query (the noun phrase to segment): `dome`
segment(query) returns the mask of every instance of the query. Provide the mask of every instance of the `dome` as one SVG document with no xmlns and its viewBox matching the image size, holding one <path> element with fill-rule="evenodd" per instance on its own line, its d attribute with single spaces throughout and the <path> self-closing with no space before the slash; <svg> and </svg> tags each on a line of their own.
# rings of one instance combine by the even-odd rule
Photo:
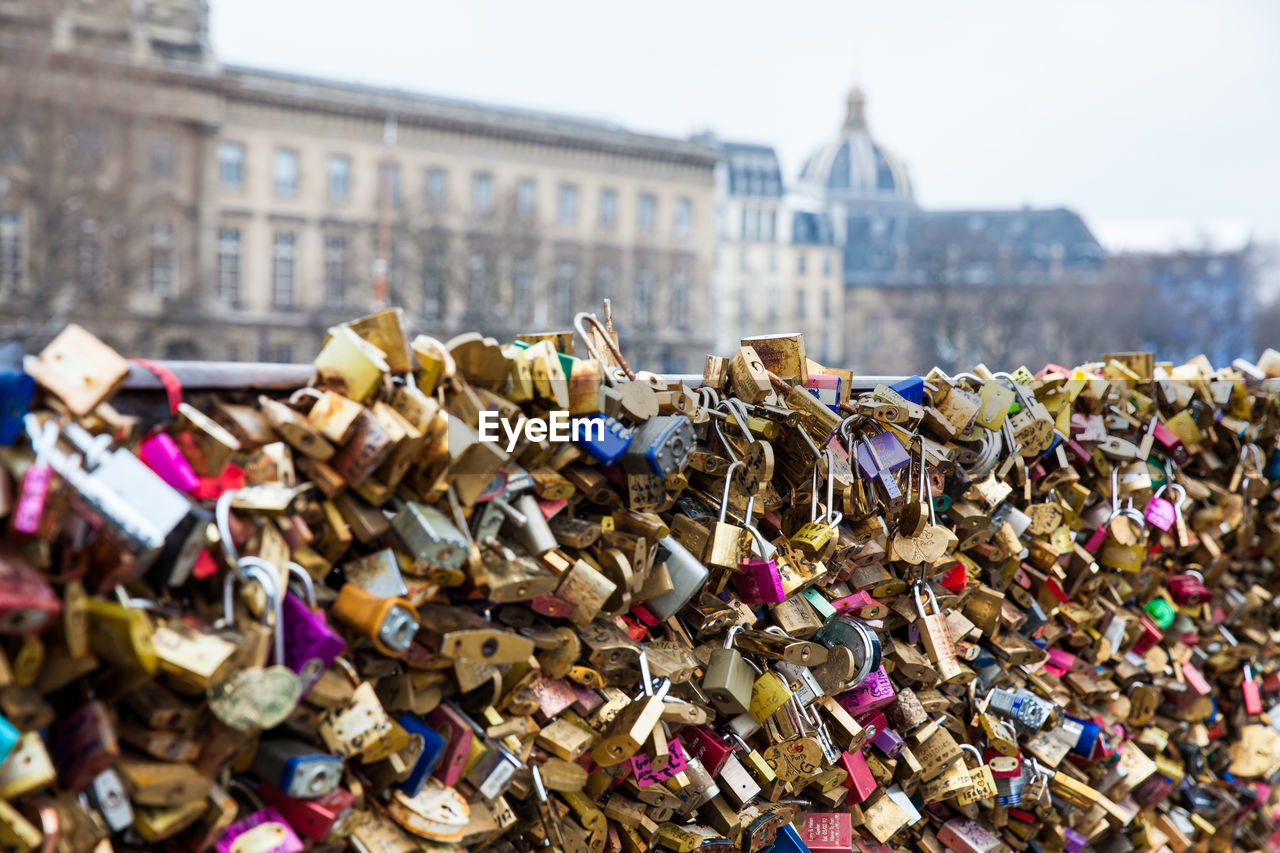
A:
<svg viewBox="0 0 1280 853">
<path fill-rule="evenodd" d="M 800 176 L 799 185 L 808 195 L 815 195 L 825 201 L 858 204 L 912 201 L 912 186 L 906 167 L 899 159 L 873 139 L 868 131 L 865 115 L 865 97 L 860 88 L 855 87 L 848 95 L 846 118 L 839 134 L 835 139 L 812 154 L 805 163 Z"/>
</svg>

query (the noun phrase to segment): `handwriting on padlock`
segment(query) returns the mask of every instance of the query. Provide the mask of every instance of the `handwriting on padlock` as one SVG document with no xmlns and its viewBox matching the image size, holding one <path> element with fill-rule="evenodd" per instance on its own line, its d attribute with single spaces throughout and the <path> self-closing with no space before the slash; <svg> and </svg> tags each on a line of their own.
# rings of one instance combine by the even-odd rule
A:
<svg viewBox="0 0 1280 853">
<path fill-rule="evenodd" d="M 651 760 L 647 754 L 641 753 L 629 759 L 630 768 L 636 785 L 641 788 L 647 787 L 667 781 L 685 770 L 687 766 L 687 760 L 679 740 L 673 737 L 669 742 L 669 759 L 667 765 L 660 769 L 653 768 Z"/>
</svg>

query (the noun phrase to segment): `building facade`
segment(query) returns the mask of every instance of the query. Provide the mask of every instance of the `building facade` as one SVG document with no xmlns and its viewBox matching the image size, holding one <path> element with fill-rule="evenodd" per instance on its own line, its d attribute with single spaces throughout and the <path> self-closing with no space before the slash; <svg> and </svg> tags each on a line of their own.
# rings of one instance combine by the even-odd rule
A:
<svg viewBox="0 0 1280 853">
<path fill-rule="evenodd" d="M 833 366 L 842 364 L 844 293 L 841 278 L 841 253 L 835 242 L 829 216 L 823 211 L 799 206 L 786 193 L 777 156 L 772 147 L 729 142 L 714 143 L 722 156 L 716 171 L 716 227 L 719 240 L 713 284 L 718 333 L 717 353 L 733 353 L 742 337 L 784 331 L 804 332 L 808 357 Z"/>
<path fill-rule="evenodd" d="M 384 260 L 391 304 L 404 307 L 411 329 L 443 337 L 475 329 L 507 340 L 516 332 L 569 328 L 573 314 L 610 298 L 625 350 L 637 363 L 663 370 L 697 369 L 712 345 L 710 285 L 715 241 L 712 220 L 716 152 L 703 144 L 636 133 L 605 123 L 219 65 L 207 40 L 207 7 L 199 0 L 166 0 L 144 4 L 113 0 L 0 0 L 0 74 L 13 81 L 5 63 L 31 68 L 30 83 L 0 86 L 0 117 L 12 110 L 20 143 L 0 146 L 0 311 L 14 318 L 0 334 L 32 339 L 72 319 L 90 326 L 131 354 L 214 359 L 304 360 L 317 350 L 327 327 L 371 308 L 375 261 Z M 131 212 L 124 224 L 110 214 L 122 208 Z M 46 164 L 36 162 L 49 150 L 59 152 Z"/>
</svg>

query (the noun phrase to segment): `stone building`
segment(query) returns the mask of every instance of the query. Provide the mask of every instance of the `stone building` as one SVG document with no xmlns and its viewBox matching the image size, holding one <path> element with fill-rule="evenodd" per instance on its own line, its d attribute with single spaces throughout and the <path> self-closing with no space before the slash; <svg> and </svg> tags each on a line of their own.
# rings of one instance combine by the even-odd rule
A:
<svg viewBox="0 0 1280 853">
<path fill-rule="evenodd" d="M 718 253 L 713 278 L 713 290 L 718 329 L 717 352 L 733 352 L 742 337 L 782 331 L 803 331 L 809 357 L 832 366 L 843 364 L 843 288 L 841 278 L 841 252 L 836 245 L 828 213 L 811 205 L 800 205 L 786 194 L 777 155 L 772 147 L 732 142 L 717 142 L 721 158 L 716 175 Z"/>
<path fill-rule="evenodd" d="M 70 319 L 85 323 L 131 354 L 190 358 L 303 360 L 316 350 L 328 325 L 369 310 L 374 269 L 384 248 L 391 304 L 404 306 L 412 329 L 443 337 L 474 328 L 506 339 L 516 331 L 568 328 L 572 315 L 610 297 L 626 351 L 637 363 L 665 370 L 696 369 L 712 346 L 710 281 L 715 242 L 712 224 L 715 151 L 699 143 L 640 134 L 601 122 L 219 65 L 207 39 L 207 6 L 200 0 L 0 1 L 0 123 L 0 318 L 0 337 L 40 338 Z"/>
<path fill-rule="evenodd" d="M 845 119 L 834 138 L 817 149 L 805 162 L 795 188 L 796 195 L 827 213 L 843 260 L 845 362 L 852 369 L 872 373 L 968 366 L 986 358 L 1007 367 L 1009 359 L 1034 358 L 1056 334 L 1053 315 L 1029 313 L 1034 291 L 1097 284 L 1104 264 L 1104 250 L 1078 214 L 1066 209 L 973 210 L 924 210 L 916 203 L 912 181 L 904 164 L 869 132 L 864 94 L 857 87 L 848 94 Z"/>
</svg>

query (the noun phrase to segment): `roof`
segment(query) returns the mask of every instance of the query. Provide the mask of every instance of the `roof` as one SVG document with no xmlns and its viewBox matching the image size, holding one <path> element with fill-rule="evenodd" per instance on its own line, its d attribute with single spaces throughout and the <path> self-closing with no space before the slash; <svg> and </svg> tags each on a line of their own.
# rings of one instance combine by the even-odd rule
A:
<svg viewBox="0 0 1280 853">
<path fill-rule="evenodd" d="M 224 91 L 229 98 L 270 102 L 280 105 L 358 115 L 379 120 L 392 115 L 402 124 L 437 127 L 454 130 L 665 161 L 712 170 L 719 157 L 713 147 L 697 142 L 630 131 L 610 122 L 424 94 L 401 89 L 335 81 L 301 75 L 237 66 L 224 66 Z"/>
<path fill-rule="evenodd" d="M 715 141 L 714 145 L 720 152 L 726 168 L 727 180 L 727 191 L 730 196 L 746 196 L 780 198 L 784 193 L 780 164 L 775 150 L 772 146 L 750 143 Z"/>
<path fill-rule="evenodd" d="M 1054 269 L 1095 272 L 1102 268 L 1105 252 L 1079 214 L 1066 208 L 1038 209 L 1025 208 L 1013 210 L 906 211 L 880 214 L 854 213 L 846 217 L 845 268 L 847 283 L 916 283 L 933 280 L 945 275 L 969 284 L 1046 282 Z"/>
</svg>

